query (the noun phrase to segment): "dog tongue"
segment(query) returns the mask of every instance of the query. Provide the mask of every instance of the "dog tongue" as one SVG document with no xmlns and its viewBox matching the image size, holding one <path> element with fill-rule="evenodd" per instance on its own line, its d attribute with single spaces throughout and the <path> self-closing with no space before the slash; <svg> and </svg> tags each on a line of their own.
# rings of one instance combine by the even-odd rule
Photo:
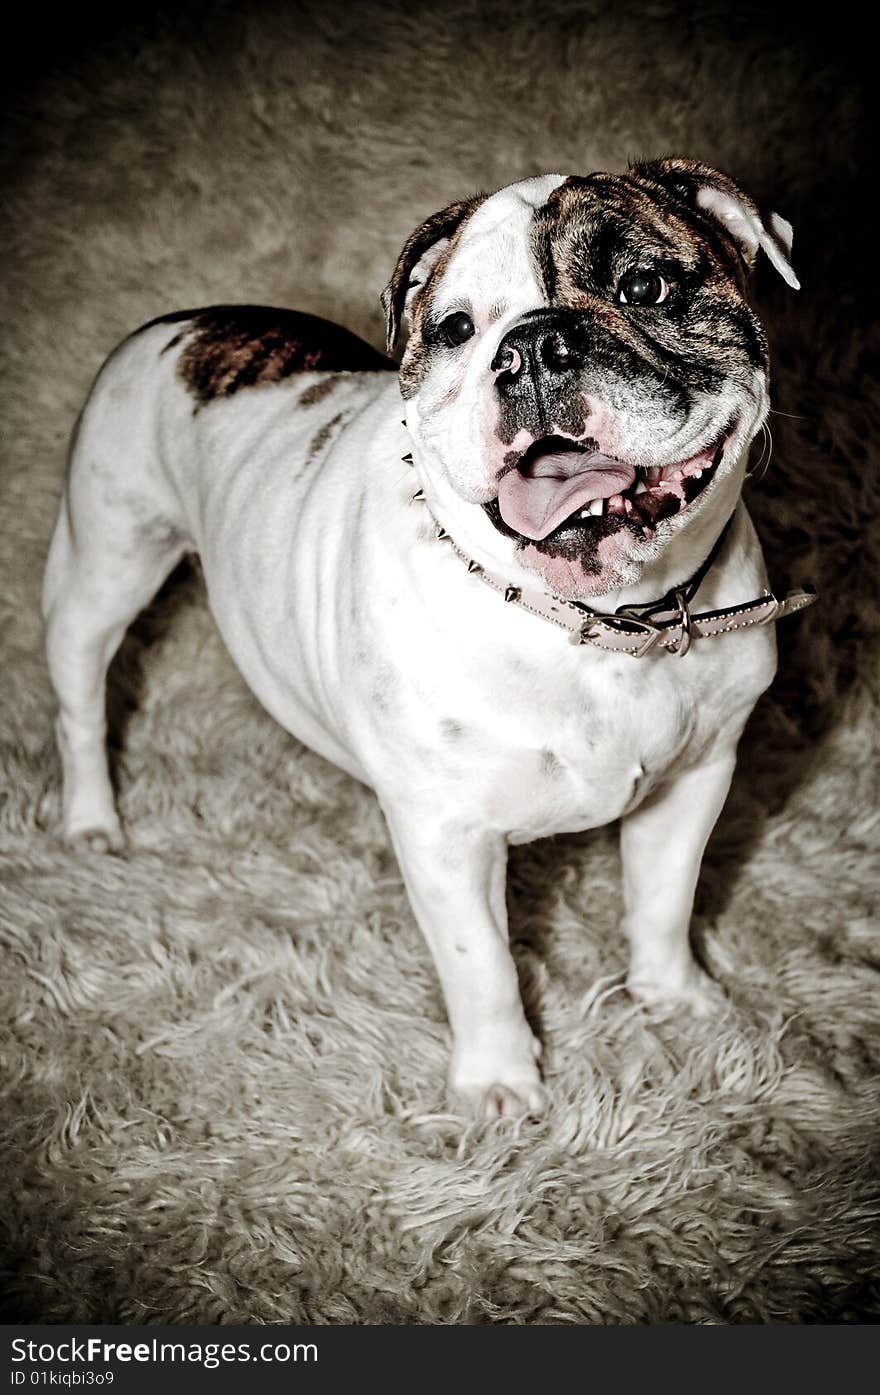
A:
<svg viewBox="0 0 880 1395">
<path fill-rule="evenodd" d="M 498 505 L 504 523 L 535 542 L 544 539 L 570 515 L 594 500 L 608 498 L 627 489 L 635 479 L 635 469 L 612 458 L 596 453 L 565 451 L 551 452 L 535 457 L 525 474 L 516 469 L 504 476 L 499 486 Z"/>
</svg>

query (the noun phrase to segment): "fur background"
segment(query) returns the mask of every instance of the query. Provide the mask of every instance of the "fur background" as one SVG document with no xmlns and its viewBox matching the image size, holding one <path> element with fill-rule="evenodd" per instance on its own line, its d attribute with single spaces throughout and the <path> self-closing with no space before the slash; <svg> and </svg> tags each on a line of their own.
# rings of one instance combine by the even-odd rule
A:
<svg viewBox="0 0 880 1395">
<path fill-rule="evenodd" d="M 861 56 L 872 47 L 840 4 L 819 31 L 777 7 L 567 0 L 396 4 L 215 4 L 133 8 L 114 30 L 86 6 L 47 42 L 38 27 L 7 49 L 4 203 L 4 445 L 0 525 L 0 939 L 2 943 L 2 1291 L 6 1320 L 136 1322 L 496 1323 L 867 1322 L 878 1315 L 878 943 L 876 925 L 877 530 L 874 231 L 861 211 L 869 156 Z M 447 1032 L 440 995 L 371 794 L 287 737 L 249 696 L 220 643 L 195 570 L 180 571 L 130 633 L 111 673 L 116 772 L 131 849 L 125 858 L 70 855 L 57 840 L 60 788 L 37 596 L 72 424 L 102 357 L 134 326 L 168 309 L 233 300 L 286 304 L 333 317 L 380 344 L 378 294 L 411 227 L 451 199 L 545 170 L 623 169 L 628 155 L 672 152 L 716 163 L 794 223 L 799 296 L 761 267 L 754 292 L 775 349 L 774 454 L 748 492 L 776 586 L 814 581 L 823 603 L 780 629 L 781 673 L 748 727 L 734 789 L 706 858 L 694 935 L 731 1004 L 718 1023 L 650 1019 L 626 1000 L 615 829 L 533 845 L 511 857 L 511 928 L 527 1001 L 544 1040 L 551 1109 L 541 1122 L 463 1126 L 444 1103 Z"/>
</svg>

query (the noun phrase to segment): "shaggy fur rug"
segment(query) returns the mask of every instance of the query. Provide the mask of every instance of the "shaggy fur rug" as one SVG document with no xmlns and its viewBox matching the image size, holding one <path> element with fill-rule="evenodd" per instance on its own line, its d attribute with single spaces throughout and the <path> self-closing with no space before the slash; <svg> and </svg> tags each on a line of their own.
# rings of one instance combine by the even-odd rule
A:
<svg viewBox="0 0 880 1395">
<path fill-rule="evenodd" d="M 858 208 L 869 147 L 861 116 L 860 38 L 844 11 L 817 34 L 751 3 L 587 3 L 215 4 L 136 9 L 113 31 L 81 12 L 48 56 L 38 34 L 12 54 L 5 148 L 4 451 L 0 524 L 0 942 L 2 946 L 2 1294 L 7 1321 L 591 1324 L 865 1322 L 878 1314 L 878 937 L 871 916 L 876 897 L 877 533 L 877 396 L 871 392 L 873 232 Z M 379 292 L 408 231 L 450 199 L 541 171 L 622 168 L 629 154 L 686 153 L 721 166 L 794 223 L 799 296 L 761 269 L 755 294 L 775 351 L 773 456 L 748 493 L 776 586 L 813 581 L 822 604 L 780 629 L 781 675 L 750 723 L 733 792 L 707 855 L 694 926 L 701 954 L 730 997 L 719 1021 L 650 1018 L 626 999 L 615 829 L 521 848 L 511 859 L 511 929 L 527 1002 L 543 1039 L 551 1107 L 541 1122 L 462 1125 L 444 1101 L 447 1030 L 438 989 L 372 795 L 287 737 L 249 696 L 219 641 L 195 570 L 180 571 L 130 633 L 113 668 L 110 713 L 128 856 L 70 855 L 58 840 L 59 782 L 37 597 L 72 424 L 101 358 L 134 326 L 169 309 L 234 300 L 291 305 L 335 318 L 380 344 Z"/>
</svg>

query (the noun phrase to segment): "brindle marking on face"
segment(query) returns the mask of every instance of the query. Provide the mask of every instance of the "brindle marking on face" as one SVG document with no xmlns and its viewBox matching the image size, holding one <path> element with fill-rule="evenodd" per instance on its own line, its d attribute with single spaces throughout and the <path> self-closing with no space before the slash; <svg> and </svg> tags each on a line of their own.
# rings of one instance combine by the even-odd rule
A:
<svg viewBox="0 0 880 1395">
<path fill-rule="evenodd" d="M 735 244 L 717 221 L 691 208 L 657 179 L 636 175 L 595 175 L 568 178 L 536 213 L 533 234 L 534 255 L 552 305 L 570 307 L 587 315 L 602 356 L 609 353 L 627 368 L 651 369 L 688 391 L 712 391 L 725 381 L 749 382 L 756 368 L 766 368 L 767 346 L 763 330 L 743 298 L 744 266 Z M 660 273 L 671 287 L 668 299 L 656 306 L 626 306 L 617 301 L 617 286 L 627 272 L 648 269 Z"/>
<path fill-rule="evenodd" d="M 343 372 L 393 370 L 396 366 L 391 359 L 339 325 L 308 314 L 277 308 L 244 305 L 220 306 L 166 316 L 152 323 L 171 323 L 186 320 L 190 322 L 171 343 L 185 342 L 178 364 L 178 373 L 190 394 L 197 400 L 195 410 L 219 398 L 228 398 L 241 389 L 280 382 L 299 372 Z"/>
<path fill-rule="evenodd" d="M 453 202 L 427 219 L 410 234 L 398 258 L 390 281 L 380 297 L 386 313 L 387 331 L 387 349 L 391 352 L 396 342 L 413 273 L 419 261 L 432 246 L 446 238 L 456 238 L 464 221 L 486 198 L 486 194 L 479 194 L 470 198 Z"/>
<path fill-rule="evenodd" d="M 453 204 L 427 220 L 409 237 L 399 258 L 390 284 L 383 298 L 388 314 L 388 348 L 393 346 L 401 319 L 411 275 L 421 257 L 435 244 L 444 238 L 450 239 L 433 267 L 426 292 L 416 295 L 413 302 L 411 331 L 399 370 L 401 394 L 407 400 L 414 395 L 429 369 L 434 351 L 443 352 L 444 346 L 425 342 L 424 328 L 432 297 L 432 289 L 439 285 L 449 260 L 457 245 L 466 221 L 487 197 L 482 193 Z"/>
</svg>

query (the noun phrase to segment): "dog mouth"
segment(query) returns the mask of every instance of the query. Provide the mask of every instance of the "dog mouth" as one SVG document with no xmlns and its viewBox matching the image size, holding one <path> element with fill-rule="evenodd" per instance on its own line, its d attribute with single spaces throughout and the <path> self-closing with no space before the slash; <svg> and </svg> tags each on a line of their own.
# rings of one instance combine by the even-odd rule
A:
<svg viewBox="0 0 880 1395">
<path fill-rule="evenodd" d="M 500 481 L 498 498 L 483 506 L 499 530 L 541 550 L 554 550 L 556 545 L 579 537 L 596 539 L 627 524 L 650 538 L 659 523 L 680 514 L 708 487 L 718 468 L 731 432 L 730 426 L 708 446 L 685 459 L 647 468 L 601 452 L 593 440 L 576 441 L 555 435 L 538 438 Z"/>
</svg>

